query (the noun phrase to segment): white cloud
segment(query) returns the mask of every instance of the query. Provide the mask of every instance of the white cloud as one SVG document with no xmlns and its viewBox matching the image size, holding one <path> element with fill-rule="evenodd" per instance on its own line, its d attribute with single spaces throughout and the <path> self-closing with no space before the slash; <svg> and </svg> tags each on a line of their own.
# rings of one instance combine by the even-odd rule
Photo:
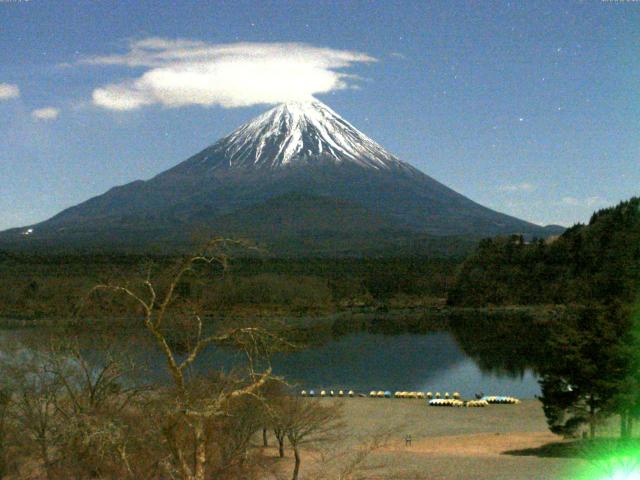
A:
<svg viewBox="0 0 640 480">
<path fill-rule="evenodd" d="M 14 84 L 0 83 L 0 100 L 10 99 L 12 98 L 16 98 L 20 96 L 20 91 L 18 86 Z"/>
<path fill-rule="evenodd" d="M 530 192 L 536 189 L 536 186 L 530 183 L 524 182 L 523 183 L 506 185 L 499 187 L 499 191 L 504 192 Z"/>
<path fill-rule="evenodd" d="M 593 208 L 594 207 L 606 206 L 609 202 L 605 199 L 599 196 L 593 196 L 581 198 L 574 197 L 570 196 L 566 196 L 561 199 L 562 204 L 577 207 Z"/>
<path fill-rule="evenodd" d="M 51 107 L 47 107 L 45 108 L 37 109 L 31 112 L 32 117 L 36 119 L 45 121 L 54 120 L 58 117 L 60 112 L 59 109 Z"/>
<path fill-rule="evenodd" d="M 86 58 L 80 63 L 100 66 L 115 65 L 147 70 L 140 76 L 94 89 L 92 97 L 94 105 L 113 110 L 130 110 L 154 104 L 172 107 L 191 105 L 211 106 L 216 105 L 229 108 L 307 99 L 316 94 L 355 87 L 358 77 L 341 71 L 356 64 L 373 62 L 377 59 L 359 52 L 321 48 L 299 43 L 247 43 L 217 44 L 181 39 L 149 38 L 132 42 L 127 53 Z"/>
</svg>

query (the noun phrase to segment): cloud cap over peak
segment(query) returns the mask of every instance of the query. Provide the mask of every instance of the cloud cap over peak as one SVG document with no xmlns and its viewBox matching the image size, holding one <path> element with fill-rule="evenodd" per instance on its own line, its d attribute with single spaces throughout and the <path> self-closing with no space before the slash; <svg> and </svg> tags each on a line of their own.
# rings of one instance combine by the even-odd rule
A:
<svg viewBox="0 0 640 480">
<path fill-rule="evenodd" d="M 309 99 L 316 94 L 355 87 L 358 77 L 340 70 L 359 64 L 375 62 L 375 58 L 359 52 L 316 47 L 301 43 L 246 43 L 214 44 L 198 41 L 152 37 L 131 42 L 127 53 L 85 58 L 79 63 L 102 66 L 115 65 L 147 70 L 140 76 L 94 89 L 92 96 L 94 105 L 111 110 L 131 110 L 155 104 L 171 107 L 195 105 L 231 108 Z"/>
</svg>

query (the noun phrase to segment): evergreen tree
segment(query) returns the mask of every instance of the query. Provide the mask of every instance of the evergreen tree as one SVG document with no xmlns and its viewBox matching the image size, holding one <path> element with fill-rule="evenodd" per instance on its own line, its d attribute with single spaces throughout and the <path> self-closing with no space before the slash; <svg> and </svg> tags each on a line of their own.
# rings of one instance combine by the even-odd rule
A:
<svg viewBox="0 0 640 480">
<path fill-rule="evenodd" d="M 570 309 L 564 317 L 553 326 L 549 341 L 549 351 L 555 352 L 543 368 L 540 382 L 542 393 L 541 401 L 551 431 L 568 436 L 574 435 L 583 424 L 588 425 L 591 439 L 595 436 L 598 422 L 616 412 L 622 401 L 630 371 L 630 366 L 627 343 L 628 322 L 621 320 L 621 309 L 615 306 L 605 307 L 592 305 Z"/>
<path fill-rule="evenodd" d="M 620 415 L 620 434 L 621 438 L 631 438 L 633 431 L 633 426 L 634 420 L 640 419 L 640 300 L 633 309 L 629 308 L 625 309 L 624 318 L 628 319 L 627 331 L 621 340 L 621 346 L 619 351 L 626 359 L 625 371 L 626 375 L 622 383 L 622 387 L 616 394 L 613 399 L 613 410 Z"/>
</svg>

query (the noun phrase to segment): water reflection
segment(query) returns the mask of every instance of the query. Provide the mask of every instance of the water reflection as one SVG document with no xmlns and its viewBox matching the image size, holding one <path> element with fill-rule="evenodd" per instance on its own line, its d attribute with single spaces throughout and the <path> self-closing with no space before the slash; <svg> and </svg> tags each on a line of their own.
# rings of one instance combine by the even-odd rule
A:
<svg viewBox="0 0 640 480">
<path fill-rule="evenodd" d="M 421 391 L 460 392 L 464 397 L 471 398 L 476 393 L 512 395 L 521 398 L 532 398 L 540 393 L 536 375 L 530 370 L 524 371 L 522 375 L 515 377 L 498 373 L 484 373 L 473 360 L 467 358 L 461 363 L 442 371 L 439 375 L 423 385 L 417 390 Z"/>
<path fill-rule="evenodd" d="M 495 311 L 465 311 L 452 313 L 449 323 L 449 327 L 460 347 L 478 366 L 484 373 L 498 375 L 509 375 L 515 378 L 524 377 L 527 372 L 537 372 L 548 358 L 546 343 L 550 325 L 553 320 L 553 312 L 549 313 L 529 310 Z"/>
<path fill-rule="evenodd" d="M 471 319 L 467 314 L 449 317 L 446 332 L 441 319 L 434 323 L 432 318 L 405 322 L 379 318 L 351 323 L 340 321 L 305 332 L 305 337 L 315 339 L 307 348 L 299 351 L 276 354 L 272 360 L 274 372 L 301 388 L 351 389 L 363 392 L 372 390 L 457 391 L 468 398 L 477 392 L 513 395 L 528 398 L 540 393 L 535 374 L 536 365 L 544 356 L 545 324 L 526 315 L 479 315 L 476 311 Z M 130 332 L 109 339 L 110 348 L 129 352 L 136 363 L 147 366 L 146 380 L 161 382 L 165 380 L 164 359 L 154 344 L 147 340 L 146 332 Z M 222 368 L 227 371 L 243 363 L 243 355 L 226 347 L 214 347 L 203 352 L 194 365 L 194 371 L 201 373 Z M 0 336 L 15 342 L 26 342 L 31 349 L 44 345 L 51 332 L 25 330 L 2 332 Z M 87 352 L 105 347 L 94 343 L 92 335 L 85 335 L 82 341 Z"/>
<path fill-rule="evenodd" d="M 371 390 L 448 391 L 458 391 L 467 398 L 477 392 L 499 393 L 531 397 L 540 392 L 533 371 L 527 370 L 520 376 L 514 376 L 498 371 L 484 372 L 462 351 L 451 332 L 438 332 L 426 334 L 409 334 L 385 335 L 362 332 L 348 335 L 304 351 L 274 357 L 274 371 L 306 388 L 352 389 L 367 392 Z"/>
</svg>

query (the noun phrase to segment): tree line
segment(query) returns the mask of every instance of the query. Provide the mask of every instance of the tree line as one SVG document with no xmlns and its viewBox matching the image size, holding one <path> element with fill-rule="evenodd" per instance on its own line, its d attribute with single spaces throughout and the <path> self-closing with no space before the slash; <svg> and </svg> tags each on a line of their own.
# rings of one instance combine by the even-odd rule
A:
<svg viewBox="0 0 640 480">
<path fill-rule="evenodd" d="M 453 280 L 460 259 L 412 257 L 330 259 L 326 258 L 284 259 L 257 256 L 249 257 L 243 252 L 239 252 L 230 269 L 223 276 L 212 275 L 205 277 L 186 276 L 182 281 L 177 293 L 201 304 L 203 312 L 270 310 L 274 312 L 297 313 L 331 312 L 355 307 L 388 305 L 392 307 L 442 303 Z M 94 284 L 108 282 L 125 282 L 145 274 L 146 269 L 151 266 L 156 270 L 166 269 L 179 260 L 180 256 L 155 256 L 112 254 L 73 254 L 39 255 L 0 252 L 0 318 L 26 319 L 64 319 L 73 314 L 74 300 Z"/>
<path fill-rule="evenodd" d="M 626 439 L 633 435 L 633 422 L 640 417 L 640 312 L 638 305 L 640 280 L 640 198 L 633 198 L 617 205 L 594 213 L 587 225 L 577 224 L 556 239 L 527 242 L 520 236 L 483 240 L 473 254 L 462 264 L 448 296 L 448 303 L 459 306 L 521 305 L 560 305 L 560 313 L 547 326 L 546 355 L 542 357 L 538 366 L 544 411 L 552 431 L 571 436 L 580 433 L 585 425 L 588 429 L 585 434 L 593 438 L 602 422 L 613 415 L 620 415 L 620 435 Z"/>
<path fill-rule="evenodd" d="M 528 241 L 518 235 L 481 240 L 477 250 L 463 262 L 448 292 L 448 302 L 452 306 L 568 304 L 579 304 L 591 302 L 606 304 L 618 301 L 629 303 L 634 301 L 640 279 L 640 198 L 633 198 L 616 206 L 595 212 L 588 223 L 575 225 L 556 238 Z"/>
</svg>

